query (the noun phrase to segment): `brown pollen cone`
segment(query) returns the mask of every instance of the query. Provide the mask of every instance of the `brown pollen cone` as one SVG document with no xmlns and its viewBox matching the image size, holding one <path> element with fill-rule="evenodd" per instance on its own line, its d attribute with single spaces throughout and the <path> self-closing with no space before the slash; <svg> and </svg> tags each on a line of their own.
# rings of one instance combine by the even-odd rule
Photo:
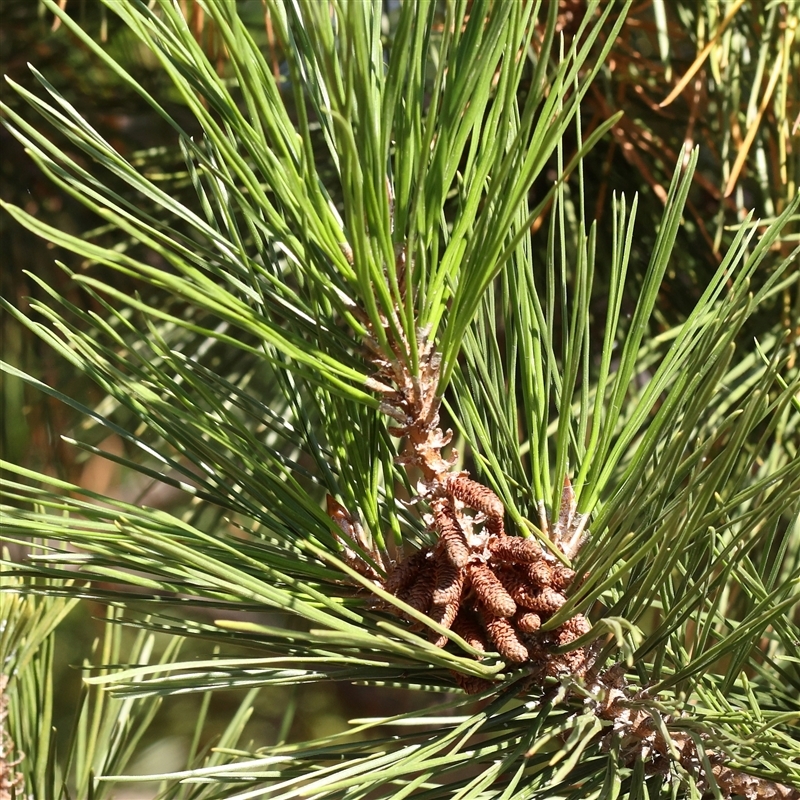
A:
<svg viewBox="0 0 800 800">
<path fill-rule="evenodd" d="M 543 587 L 550 586 L 553 578 L 553 569 L 546 561 L 541 560 L 531 564 L 525 565 L 525 572 L 531 584 L 535 587 Z"/>
<path fill-rule="evenodd" d="M 483 607 L 489 614 L 499 617 L 511 617 L 516 611 L 516 604 L 489 566 L 481 562 L 468 564 L 468 575 L 472 586 Z"/>
<path fill-rule="evenodd" d="M 516 663 L 523 663 L 529 659 L 529 651 L 520 640 L 515 630 L 506 618 L 494 616 L 488 613 L 484 613 L 484 622 L 488 635 L 500 654 L 509 661 Z"/>
<path fill-rule="evenodd" d="M 451 671 L 457 685 L 467 694 L 477 694 L 484 691 L 492 686 L 492 682 L 476 676 L 464 675 L 455 671 Z"/>
<path fill-rule="evenodd" d="M 548 586 L 531 595 L 523 605 L 528 609 L 542 613 L 552 615 L 562 607 L 566 601 L 566 597 Z"/>
<path fill-rule="evenodd" d="M 430 618 L 441 625 L 445 628 L 450 629 L 458 614 L 460 605 L 459 600 L 454 601 L 446 604 L 433 604 L 429 613 Z M 432 639 L 437 647 L 444 647 L 448 640 L 446 636 L 437 634 L 432 632 L 436 638 Z"/>
<path fill-rule="evenodd" d="M 583 615 L 579 614 L 564 622 L 557 630 L 557 640 L 560 645 L 565 645 L 574 641 L 584 634 L 588 633 L 591 628 L 590 624 Z"/>
<path fill-rule="evenodd" d="M 457 521 L 453 502 L 448 498 L 435 498 L 431 504 L 436 528 L 440 535 L 440 539 L 449 558 L 455 567 L 460 568 L 465 566 L 469 558 L 469 549 L 463 532 Z"/>
<path fill-rule="evenodd" d="M 538 590 L 536 587 L 531 587 L 523 574 L 509 565 L 495 568 L 494 573 L 513 600 L 519 606 L 529 607 Z"/>
<path fill-rule="evenodd" d="M 562 590 L 569 586 L 575 578 L 575 571 L 563 565 L 559 565 L 553 568 L 552 575 L 551 584 L 555 589 Z"/>
<path fill-rule="evenodd" d="M 384 589 L 388 592 L 396 595 L 408 588 L 415 580 L 427 558 L 431 548 L 422 548 L 407 558 L 398 562 L 389 572 L 384 585 Z"/>
<path fill-rule="evenodd" d="M 491 538 L 488 543 L 488 547 L 493 556 L 501 560 L 517 564 L 538 562 L 542 557 L 542 551 L 540 545 L 533 539 L 514 536 L 508 536 L 501 538 Z"/>
<path fill-rule="evenodd" d="M 497 516 L 488 516 L 485 522 L 485 526 L 487 530 L 493 538 L 500 539 L 504 538 L 505 536 L 504 522 L 503 517 Z"/>
<path fill-rule="evenodd" d="M 524 633 L 535 633 L 541 626 L 541 617 L 535 612 L 520 609 L 512 620 L 512 622 L 518 630 Z"/>
<path fill-rule="evenodd" d="M 436 582 L 432 602 L 436 605 L 445 605 L 458 602 L 461 596 L 465 579 L 465 573 L 463 569 L 454 566 L 451 561 L 442 554 L 437 553 L 436 562 Z"/>
<path fill-rule="evenodd" d="M 467 506 L 475 510 L 483 512 L 488 517 L 503 518 L 505 511 L 502 501 L 491 489 L 462 475 L 457 475 L 449 478 L 445 484 L 448 491 Z"/>
<path fill-rule="evenodd" d="M 474 613 L 462 606 L 456 618 L 450 628 L 471 646 L 481 652 L 485 652 L 487 648 L 487 644 L 485 635 Z"/>
<path fill-rule="evenodd" d="M 415 580 L 408 590 L 400 596 L 406 603 L 422 613 L 427 613 L 431 605 L 435 584 L 435 573 L 433 565 L 428 560 L 419 571 Z"/>
</svg>

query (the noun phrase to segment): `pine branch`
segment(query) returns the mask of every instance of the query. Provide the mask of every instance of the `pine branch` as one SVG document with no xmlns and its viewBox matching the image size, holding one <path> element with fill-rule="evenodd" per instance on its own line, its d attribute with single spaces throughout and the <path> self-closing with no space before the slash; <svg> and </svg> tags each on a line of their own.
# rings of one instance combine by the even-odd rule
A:
<svg viewBox="0 0 800 800">
<path fill-rule="evenodd" d="M 119 737 L 100 778 L 93 778 L 90 753 L 74 768 L 80 792 L 110 790 L 158 701 L 170 695 L 345 680 L 456 694 L 430 713 L 354 722 L 348 732 L 252 752 L 237 744 L 252 694 L 231 722 L 219 754 L 193 755 L 166 791 L 228 791 L 285 796 L 580 797 L 690 792 L 790 798 L 798 785 L 796 640 L 800 475 L 796 449 L 798 371 L 784 331 L 772 327 L 760 341 L 767 362 L 747 344 L 756 309 L 797 289 L 796 253 L 772 258 L 800 200 L 761 230 L 746 220 L 684 318 L 667 322 L 659 306 L 665 281 L 684 267 L 676 244 L 698 159 L 696 150 L 678 159 L 648 262 L 634 225 L 637 204 L 615 199 L 611 243 L 586 216 L 584 158 L 618 118 L 610 117 L 584 137 L 581 107 L 624 23 L 625 4 L 593 4 L 558 50 L 562 5 L 529 3 L 507 10 L 491 3 L 403 4 L 391 39 L 374 4 L 267 3 L 286 81 L 278 80 L 235 4 L 212 0 L 202 5 L 224 45 L 229 72 L 219 74 L 174 2 L 112 4 L 136 46 L 146 48 L 204 132 L 194 138 L 53 0 L 44 2 L 72 33 L 174 126 L 184 184 L 165 185 L 103 138 L 39 72 L 39 94 L 15 84 L 16 94 L 82 153 L 79 159 L 10 107 L 7 122 L 43 172 L 108 224 L 103 233 L 69 235 L 10 205 L 12 217 L 81 260 L 64 270 L 90 304 L 84 309 L 43 282 L 30 314 L 3 307 L 100 388 L 106 400 L 91 409 L 9 364 L 6 373 L 68 404 L 96 426 L 69 437 L 81 449 L 174 490 L 180 500 L 170 509 L 90 493 L 74 482 L 3 463 L 3 535 L 34 547 L 28 562 L 10 567 L 31 592 L 99 601 L 111 607 L 101 665 L 86 678 L 109 741 L 116 704 L 137 701 L 135 735 Z M 178 661 L 176 643 L 187 637 L 248 653 Z M 131 653 L 111 658 L 123 625 L 140 629 Z M 144 656 L 155 630 L 174 642 L 157 663 Z M 101 430 L 112 432 L 128 448 L 120 455 L 101 446 Z M 531 234 L 551 206 L 543 248 Z M 443 403 L 457 433 L 444 429 Z M 565 142 L 575 124 L 575 156 Z"/>
</svg>

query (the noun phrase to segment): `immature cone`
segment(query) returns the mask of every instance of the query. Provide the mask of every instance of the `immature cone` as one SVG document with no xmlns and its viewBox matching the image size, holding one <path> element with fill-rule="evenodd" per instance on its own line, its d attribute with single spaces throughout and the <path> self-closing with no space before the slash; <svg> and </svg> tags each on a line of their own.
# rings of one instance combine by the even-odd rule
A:
<svg viewBox="0 0 800 800">
<path fill-rule="evenodd" d="M 516 604 L 492 570 L 485 564 L 479 562 L 468 565 L 468 574 L 473 588 L 484 609 L 491 615 L 499 617 L 512 617 L 516 610 Z"/>
</svg>

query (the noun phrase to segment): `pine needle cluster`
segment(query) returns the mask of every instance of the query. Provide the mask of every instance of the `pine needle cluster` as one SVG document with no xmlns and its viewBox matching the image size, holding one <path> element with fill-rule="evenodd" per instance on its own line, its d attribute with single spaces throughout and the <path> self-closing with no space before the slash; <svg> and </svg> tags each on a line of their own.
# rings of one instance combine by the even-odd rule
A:
<svg viewBox="0 0 800 800">
<path fill-rule="evenodd" d="M 117 45 L 99 42 L 56 0 L 42 0 L 66 32 L 170 126 L 174 148 L 132 155 L 120 151 L 34 66 L 37 92 L 9 80 L 16 101 L 3 104 L 4 122 L 43 174 L 98 218 L 97 228 L 78 236 L 13 203 L 2 203 L 10 217 L 54 246 L 74 297 L 31 273 L 39 296 L 24 310 L 5 298 L 3 310 L 96 387 L 101 400 L 90 406 L 8 362 L 4 374 L 69 406 L 86 420 L 65 442 L 172 493 L 118 498 L 21 463 L 2 462 L 2 534 L 25 558 L 3 557 L 0 736 L 9 792 L 28 797 L 110 797 L 123 782 L 158 781 L 162 798 L 582 798 L 699 797 L 797 798 L 800 794 L 800 619 L 800 369 L 797 321 L 773 309 L 800 308 L 796 196 L 781 198 L 764 224 L 747 215 L 717 241 L 717 260 L 675 314 L 659 308 L 665 284 L 683 269 L 679 240 L 698 172 L 698 148 L 680 151 L 640 246 L 636 197 L 614 194 L 607 242 L 591 214 L 586 164 L 606 133 L 620 137 L 620 113 L 583 118 L 607 73 L 632 3 L 405 2 L 387 17 L 378 3 L 265 0 L 267 29 L 251 25 L 252 8 L 222 0 L 104 2 Z M 244 733 L 261 689 L 349 682 L 437 695 L 433 708 L 351 720 L 346 729 L 309 740 L 289 738 L 290 710 L 276 742 L 249 742 Z M 83 687 L 66 754 L 52 736 L 54 636 L 71 608 L 88 601 L 106 608 L 102 634 L 83 666 Z M 163 700 L 196 694 L 198 714 L 182 770 L 142 777 L 128 769 Z M 124 66 L 123 49 L 146 52 L 191 120 L 188 126 Z M 241 703 L 213 743 L 203 731 L 212 693 L 245 689 Z M 180 656 L 191 644 L 206 648 L 201 659 Z"/>
</svg>

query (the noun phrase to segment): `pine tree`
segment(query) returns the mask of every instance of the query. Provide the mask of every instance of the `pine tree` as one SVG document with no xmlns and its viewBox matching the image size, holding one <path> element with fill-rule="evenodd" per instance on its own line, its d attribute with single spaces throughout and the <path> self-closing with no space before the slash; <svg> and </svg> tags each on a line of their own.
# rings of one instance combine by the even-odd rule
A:
<svg viewBox="0 0 800 800">
<path fill-rule="evenodd" d="M 592 4 L 565 39 L 559 3 L 404 2 L 387 33 L 378 3 L 267 0 L 277 75 L 241 8 L 225 0 L 200 2 L 225 63 L 219 71 L 176 2 L 107 3 L 129 34 L 155 59 L 195 121 L 186 127 L 54 0 L 44 2 L 61 24 L 173 128 L 181 163 L 158 151 L 133 160 L 117 151 L 35 67 L 41 92 L 11 86 L 70 147 L 6 103 L 6 122 L 44 174 L 103 221 L 91 234 L 77 237 L 5 202 L 11 217 L 70 256 L 60 264 L 84 298 L 77 303 L 40 280 L 45 297 L 24 313 L 7 300 L 2 307 L 100 388 L 103 399 L 92 408 L 7 363 L 6 373 L 71 406 L 91 423 L 69 443 L 174 490 L 182 500 L 167 510 L 145 502 L 123 502 L 26 466 L 3 462 L 3 537 L 30 546 L 28 558 L 4 566 L 0 751 L 6 797 L 110 797 L 164 697 L 203 695 L 186 770 L 159 777 L 162 797 L 469 798 L 800 797 L 800 674 L 798 610 L 800 591 L 800 370 L 774 309 L 799 289 L 798 250 L 787 248 L 800 199 L 790 199 L 768 224 L 742 220 L 685 315 L 671 321 L 657 308 L 667 270 L 681 270 L 677 240 L 699 159 L 696 148 L 679 154 L 648 253 L 637 246 L 637 197 L 614 196 L 611 241 L 604 242 L 588 212 L 585 160 L 621 117 L 613 114 L 584 133 L 582 103 L 601 75 L 631 4 Z M 355 721 L 345 732 L 253 750 L 240 738 L 260 688 L 334 681 L 443 693 L 436 707 Z M 90 664 L 68 754 L 57 756 L 51 733 L 53 631 L 76 604 L 92 600 L 108 607 L 104 639 Z M 250 689 L 213 750 L 200 746 L 212 691 Z M 190 638 L 207 643 L 206 660 L 181 660 L 180 648 Z M 123 455 L 102 449 L 109 431 L 125 443 Z"/>
</svg>

